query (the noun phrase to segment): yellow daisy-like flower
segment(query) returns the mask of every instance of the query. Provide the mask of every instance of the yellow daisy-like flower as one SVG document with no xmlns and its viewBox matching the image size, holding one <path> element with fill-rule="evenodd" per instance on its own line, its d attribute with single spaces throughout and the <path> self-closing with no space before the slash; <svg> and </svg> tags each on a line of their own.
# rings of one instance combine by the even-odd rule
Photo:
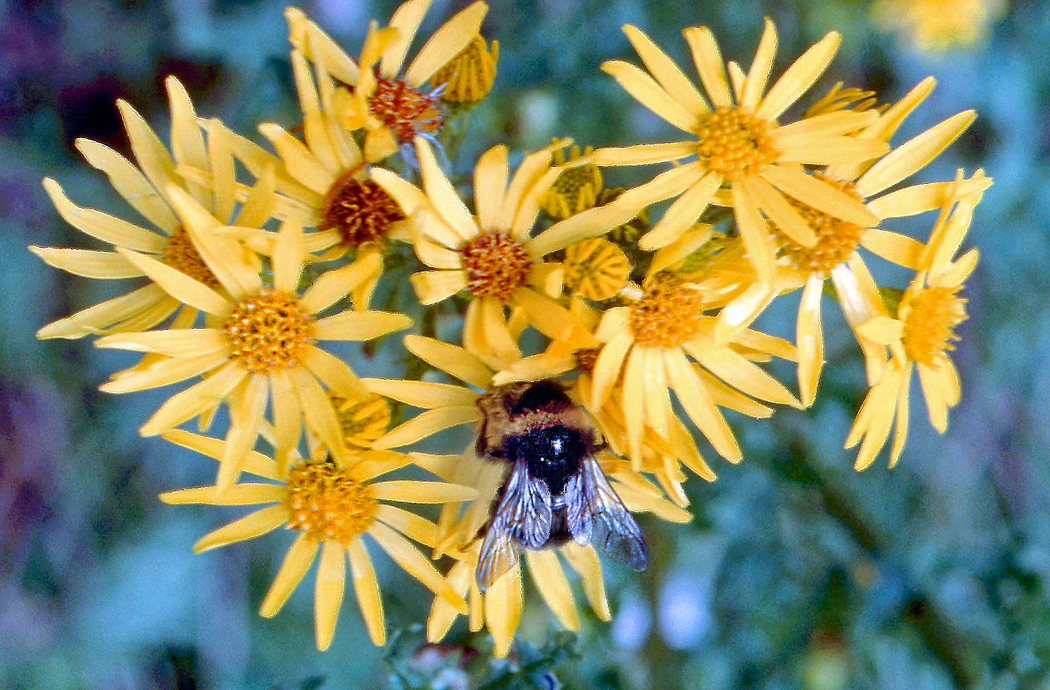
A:
<svg viewBox="0 0 1050 690">
<path fill-rule="evenodd" d="M 175 504 L 244 505 L 270 504 L 203 536 L 193 547 L 196 553 L 257 537 L 281 527 L 298 533 L 260 607 L 260 616 L 271 617 L 277 614 L 317 558 L 318 562 L 315 589 L 315 627 L 318 650 L 325 651 L 331 644 L 345 588 L 347 557 L 357 601 L 373 644 L 384 645 L 386 634 L 379 584 L 363 536 L 368 535 L 398 565 L 445 601 L 452 609 L 466 613 L 466 604 L 429 561 L 405 536 L 432 548 L 438 538 L 434 523 L 390 503 L 445 503 L 469 500 L 477 494 L 473 489 L 444 482 L 376 479 L 407 464 L 407 458 L 393 453 L 364 452 L 342 467 L 329 459 L 295 460 L 293 468 L 286 472 L 273 459 L 253 450 L 245 458 L 245 471 L 269 481 L 239 483 L 224 491 L 210 486 L 161 493 L 163 502 Z M 226 442 L 176 429 L 164 435 L 166 439 L 220 460 L 227 455 Z"/>
<path fill-rule="evenodd" d="M 878 0 L 871 6 L 871 17 L 885 29 L 907 32 L 915 46 L 925 51 L 940 52 L 961 46 L 971 46 L 987 38 L 991 25 L 1005 13 L 1007 5 L 1006 0 Z"/>
<path fill-rule="evenodd" d="M 702 287 L 667 272 L 649 276 L 638 299 L 627 306 L 607 309 L 594 336 L 603 343 L 593 366 L 590 409 L 600 409 L 616 389 L 620 387 L 622 412 L 627 438 L 628 454 L 632 459 L 641 458 L 644 431 L 647 424 L 662 439 L 675 443 L 674 426 L 675 417 L 669 393 L 673 390 L 687 415 L 721 455 L 734 463 L 742 457 L 737 441 L 717 406 L 714 390 L 734 389 L 748 396 L 778 404 L 800 405 L 787 389 L 738 350 L 740 346 L 766 348 L 769 337 L 746 329 L 734 334 L 734 341 L 728 344 L 715 336 L 716 317 L 703 313 L 709 308 Z M 777 351 L 794 360 L 793 348 L 774 345 Z"/>
<path fill-rule="evenodd" d="M 416 253 L 422 262 L 433 269 L 416 273 L 410 278 L 422 304 L 434 304 L 464 289 L 473 296 L 465 316 L 465 330 L 484 332 L 501 355 L 511 358 L 517 349 L 504 321 L 505 308 L 521 307 L 532 325 L 550 337 L 559 337 L 568 326 L 566 310 L 554 298 L 561 294 L 563 269 L 560 263 L 544 262 L 544 256 L 587 237 L 601 234 L 625 219 L 620 209 L 596 208 L 555 224 L 532 238 L 541 198 L 562 170 L 550 165 L 551 153 L 560 143 L 526 157 L 510 176 L 505 145 L 495 146 L 480 157 L 475 169 L 473 183 L 476 215 L 471 213 L 437 163 L 429 144 L 419 137 L 415 142 L 423 183 L 422 191 L 388 170 L 374 169 L 371 177 L 392 195 L 412 218 Z"/>
<path fill-rule="evenodd" d="M 319 315 L 373 273 L 375 267 L 361 261 L 323 275 L 301 295 L 296 292 L 306 253 L 300 226 L 286 220 L 274 244 L 272 285 L 264 285 L 256 266 L 238 258 L 244 256 L 239 243 L 217 232 L 221 224 L 186 193 L 169 186 L 168 193 L 207 264 L 223 287 L 224 295 L 149 256 L 121 248 L 119 253 L 174 297 L 210 315 L 210 327 L 109 335 L 99 340 L 96 345 L 164 355 L 159 362 L 114 375 L 101 389 L 108 392 L 121 393 L 152 388 L 206 374 L 205 379 L 170 397 L 139 430 L 145 436 L 162 433 L 226 401 L 230 408 L 231 425 L 217 480 L 220 489 L 229 488 L 237 478 L 241 463 L 257 438 L 268 402 L 273 408 L 278 463 L 284 468 L 298 442 L 302 424 L 325 444 L 340 462 L 347 453 L 340 424 L 322 385 L 342 395 L 362 389 L 349 366 L 314 343 L 321 340 L 365 341 L 412 325 L 405 315 L 376 311 L 346 311 L 323 318 Z"/>
<path fill-rule="evenodd" d="M 855 199 L 830 184 L 806 174 L 798 164 L 856 163 L 873 158 L 887 151 L 885 142 L 848 136 L 876 118 L 876 112 L 833 112 L 783 126 L 776 121 L 826 69 L 838 47 L 839 35 L 833 31 L 799 57 L 763 96 L 777 46 L 774 25 L 768 21 L 749 73 L 730 84 L 714 35 L 705 27 L 689 27 L 683 31 L 710 104 L 674 62 L 640 30 L 627 24 L 624 30 L 649 72 L 618 59 L 604 63 L 602 69 L 612 75 L 633 97 L 666 121 L 692 137 L 683 141 L 596 150 L 593 160 L 600 165 L 627 165 L 682 161 L 679 165 L 621 196 L 615 203 L 639 208 L 667 198 L 678 197 L 651 231 L 639 240 L 639 247 L 650 250 L 672 243 L 691 227 L 724 187 L 750 258 L 762 283 L 772 283 L 775 249 L 763 214 L 803 246 L 814 246 L 817 237 L 788 201 L 786 195 L 835 217 L 866 227 L 877 219 Z"/>
<path fill-rule="evenodd" d="M 627 284 L 631 269 L 630 261 L 622 249 L 602 238 L 592 238 L 572 245 L 566 248 L 563 262 L 564 270 L 564 285 L 570 294 L 586 299 L 600 301 L 612 298 Z"/>
<path fill-rule="evenodd" d="M 193 197 L 224 221 L 254 227 L 267 221 L 272 207 L 257 203 L 234 212 L 236 190 L 233 181 L 233 161 L 221 138 L 210 134 L 206 142 L 187 92 L 175 78 L 169 77 L 165 82 L 171 106 L 171 136 L 174 159 L 142 117 L 122 99 L 117 102 L 137 166 L 107 146 L 87 139 L 78 139 L 76 145 L 89 164 L 105 173 L 116 191 L 153 227 L 135 224 L 92 209 L 79 207 L 67 198 L 57 182 L 46 177 L 42 184 L 64 220 L 85 234 L 112 245 L 116 251 L 105 251 L 29 246 L 31 250 L 50 265 L 83 277 L 106 279 L 151 277 L 118 252 L 130 250 L 153 256 L 155 260 L 212 289 L 221 289 L 220 283 L 199 254 L 193 238 L 188 235 L 172 208 L 168 187 L 173 185 Z M 174 314 L 173 328 L 193 325 L 199 313 L 196 308 L 167 293 L 159 283 L 153 282 L 49 324 L 38 331 L 37 338 L 79 338 L 87 335 L 148 330 Z M 185 166 L 206 172 L 207 178 L 204 182 L 182 177 L 175 167 Z"/>
<path fill-rule="evenodd" d="M 441 99 L 447 103 L 463 105 L 472 105 L 481 101 L 492 88 L 496 75 L 499 52 L 499 42 L 494 40 L 489 47 L 482 36 L 476 35 L 466 47 L 443 67 L 433 74 L 430 80 L 439 94 Z"/>
<path fill-rule="evenodd" d="M 372 21 L 358 64 L 315 24 L 294 8 L 287 10 L 291 43 L 320 69 L 351 88 L 351 93 L 341 89 L 344 124 L 350 129 L 367 129 L 366 147 L 388 148 L 393 143 L 409 143 L 418 135 L 432 136 L 442 127 L 444 118 L 439 89 L 425 87 L 436 72 L 458 56 L 476 37 L 489 6 L 480 0 L 463 9 L 435 31 L 404 70 L 402 66 L 431 0 L 407 0 L 396 9 L 386 29 L 380 30 Z"/>
<path fill-rule="evenodd" d="M 348 447 L 368 449 L 387 432 L 392 417 L 390 407 L 381 396 L 364 394 L 357 391 L 350 391 L 342 396 L 329 390 L 329 398 L 336 411 L 336 415 L 343 432 L 343 437 Z"/>
<path fill-rule="evenodd" d="M 889 346 L 892 356 L 882 369 L 880 378 L 873 384 L 858 413 L 845 445 L 848 449 L 861 442 L 855 465 L 858 471 L 869 466 L 888 439 L 892 426 L 894 435 L 890 459 L 891 468 L 898 461 L 906 438 L 909 413 L 909 394 L 912 371 L 917 368 L 931 423 L 940 434 L 946 430 L 949 410 L 959 402 L 961 393 L 958 373 L 948 355 L 958 338 L 954 329 L 966 318 L 965 299 L 958 294 L 978 261 L 978 250 L 972 249 L 953 259 L 972 222 L 973 212 L 983 193 L 983 187 L 975 191 L 967 187 L 961 170 L 919 262 L 919 271 L 904 293 L 894 319 L 883 312 L 858 326 L 858 335 L 880 346 Z M 873 283 L 862 283 L 862 289 L 871 292 L 877 290 Z M 982 178 L 979 170 L 974 177 Z"/>
<path fill-rule="evenodd" d="M 566 170 L 559 175 L 544 196 L 541 203 L 544 211 L 556 220 L 561 220 L 582 212 L 597 205 L 599 196 L 603 189 L 603 180 L 598 166 L 579 160 L 589 158 L 594 151 L 588 146 L 582 153 L 577 145 L 573 145 L 567 158 L 562 147 L 554 151 L 554 162 L 560 166 L 566 163 L 579 162 L 581 163 Z"/>
<path fill-rule="evenodd" d="M 830 277 L 840 297 L 839 301 L 848 322 L 855 327 L 878 313 L 868 294 L 859 288 L 856 271 L 868 272 L 859 251 L 861 247 L 892 263 L 916 270 L 924 247 L 915 239 L 876 226 L 865 227 L 839 219 L 797 202 L 794 206 L 816 233 L 817 243 L 808 248 L 796 242 L 774 224 L 774 239 L 784 263 L 797 272 L 804 285 L 797 321 L 797 342 L 799 350 L 799 383 L 802 402 L 807 406 L 813 403 L 823 361 L 823 341 L 820 314 L 824 281 Z M 886 192 L 928 164 L 957 138 L 975 119 L 974 111 L 969 110 L 954 115 L 897 147 L 872 165 L 849 165 L 831 166 L 816 176 L 861 201 L 881 222 L 886 218 L 909 216 L 940 208 L 946 203 L 948 191 L 958 185 L 952 182 L 912 185 Z M 860 136 L 886 141 L 933 89 L 936 80 L 928 78 L 861 132 Z M 975 191 L 990 184 L 990 180 L 982 176 L 965 182 L 966 191 Z M 883 357 L 867 348 L 869 367 L 876 367 Z"/>
</svg>

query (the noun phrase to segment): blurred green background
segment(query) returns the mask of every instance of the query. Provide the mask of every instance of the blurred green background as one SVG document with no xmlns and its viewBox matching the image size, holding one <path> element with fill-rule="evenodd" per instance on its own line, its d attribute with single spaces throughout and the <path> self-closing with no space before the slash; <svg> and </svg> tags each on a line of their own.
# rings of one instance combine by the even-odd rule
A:
<svg viewBox="0 0 1050 690">
<path fill-rule="evenodd" d="M 650 569 L 639 576 L 611 565 L 607 573 L 615 620 L 604 625 L 587 613 L 578 639 L 554 636 L 556 626 L 533 591 L 519 636 L 529 642 L 516 663 L 543 672 L 500 682 L 505 666 L 484 660 L 485 641 L 456 626 L 447 647 L 417 655 L 418 631 L 409 630 L 390 651 L 372 648 L 350 593 L 330 652 L 314 650 L 311 576 L 274 620 L 262 620 L 255 612 L 292 536 L 285 532 L 201 556 L 189 552 L 194 539 L 232 516 L 215 509 L 161 505 L 157 492 L 212 480 L 212 468 L 199 457 L 135 432 L 168 391 L 112 398 L 95 387 L 128 358 L 92 349 L 90 342 L 35 341 L 39 326 L 109 295 L 113 288 L 48 269 L 25 249 L 27 244 L 93 247 L 59 219 L 40 186 L 42 176 L 54 176 L 78 204 L 127 213 L 103 175 L 81 162 L 71 144 L 78 136 L 100 140 L 128 154 L 114 99 L 125 97 L 162 133 L 166 126 L 165 74 L 182 78 L 203 115 L 220 116 L 245 135 L 267 118 L 294 125 L 296 106 L 290 86 L 283 4 L 269 0 L 25 0 L 0 4 L 0 501 L 0 688 L 402 688 L 432 676 L 434 688 L 521 687 L 844 689 L 1050 688 L 1050 453 L 1050 307 L 1050 40 L 1050 2 L 1016 0 L 980 44 L 933 56 L 872 25 L 867 0 L 604 0 L 493 0 L 484 33 L 502 44 L 496 90 L 475 112 L 454 164 L 465 173 L 478 153 L 501 140 L 520 153 L 566 135 L 593 145 L 668 140 L 672 130 L 628 97 L 598 66 L 611 56 L 636 60 L 618 26 L 637 24 L 692 72 L 680 28 L 705 23 L 713 28 L 727 57 L 749 64 L 766 14 L 781 31 L 776 72 L 829 29 L 844 34 L 839 56 L 813 93 L 815 98 L 836 81 L 878 90 L 883 101 L 894 100 L 927 74 L 940 85 L 902 130 L 900 142 L 962 109 L 976 108 L 980 118 L 952 149 L 919 174 L 918 180 L 949 179 L 958 166 L 983 167 L 997 182 L 978 209 L 969 242 L 982 250 L 981 264 L 966 288 L 969 312 L 955 356 L 965 393 L 943 438 L 929 428 L 921 402 L 912 405 L 912 433 L 898 469 L 887 471 L 884 458 L 859 476 L 841 445 L 864 391 L 862 365 L 836 307 L 825 300 L 829 358 L 817 406 L 804 412 L 779 411 L 769 423 L 736 423 L 746 455 L 741 466 L 717 465 L 718 482 L 687 484 L 697 518 L 687 526 L 640 518 L 654 552 Z M 356 56 L 369 17 L 388 18 L 394 1 L 316 0 L 302 7 Z M 430 598 L 388 562 L 377 559 L 391 626 L 402 629 L 424 619 Z M 791 297 L 761 325 L 784 336 L 793 332 Z M 429 32 L 466 1 L 436 0 L 423 27 Z M 453 662 L 476 644 L 483 654 L 461 669 Z M 922 218 L 911 231 L 922 237 L 930 223 Z"/>
</svg>

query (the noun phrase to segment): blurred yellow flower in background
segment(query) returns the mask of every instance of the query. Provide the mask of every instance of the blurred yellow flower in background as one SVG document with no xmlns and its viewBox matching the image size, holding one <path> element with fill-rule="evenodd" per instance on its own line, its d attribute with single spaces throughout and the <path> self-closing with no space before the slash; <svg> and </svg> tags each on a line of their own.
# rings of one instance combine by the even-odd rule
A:
<svg viewBox="0 0 1050 690">
<path fill-rule="evenodd" d="M 987 39 L 992 24 L 1004 14 L 1007 8 L 1007 0 L 876 0 L 871 9 L 871 15 L 875 22 L 886 29 L 895 30 L 908 34 L 911 41 L 919 49 L 931 52 L 941 52 L 960 47 L 968 47 Z"/>
</svg>

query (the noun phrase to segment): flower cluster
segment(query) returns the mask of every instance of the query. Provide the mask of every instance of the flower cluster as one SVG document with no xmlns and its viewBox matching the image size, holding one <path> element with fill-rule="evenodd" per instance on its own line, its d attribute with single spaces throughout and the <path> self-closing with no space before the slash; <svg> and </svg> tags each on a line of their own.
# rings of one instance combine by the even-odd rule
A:
<svg viewBox="0 0 1050 690">
<path fill-rule="evenodd" d="M 449 174 L 447 126 L 484 98 L 496 79 L 498 47 L 478 34 L 488 6 L 479 0 L 450 18 L 407 60 L 430 0 L 407 0 L 384 27 L 368 25 L 356 60 L 297 9 L 289 9 L 290 61 L 301 111 L 301 127 L 258 126 L 267 148 L 211 119 L 199 118 L 179 81 L 167 79 L 171 111 L 170 151 L 131 106 L 119 101 L 134 162 L 99 143 L 79 139 L 77 147 L 147 223 L 134 223 L 74 204 L 51 178 L 43 183 L 63 219 L 111 249 L 30 248 L 50 265 L 90 279 L 140 279 L 140 287 L 44 326 L 39 338 L 99 336 L 94 344 L 143 354 L 100 387 L 111 394 L 182 385 L 139 429 L 217 460 L 215 484 L 163 493 L 164 502 L 263 506 L 202 537 L 198 552 L 284 528 L 296 533 L 259 613 L 274 616 L 316 560 L 316 639 L 320 650 L 331 644 L 345 588 L 347 558 L 356 599 L 374 643 L 383 644 L 386 632 L 380 589 L 365 541 L 373 543 L 435 595 L 428 623 L 430 640 L 442 638 L 460 613 L 493 635 L 496 655 L 507 655 L 522 612 L 526 569 L 553 615 L 569 629 L 580 623 L 565 564 L 580 576 L 585 598 L 600 619 L 610 619 L 598 550 L 585 539 L 522 551 L 522 560 L 484 591 L 476 574 L 483 535 L 507 481 L 507 465 L 466 450 L 442 456 L 426 445 L 440 431 L 483 421 L 479 399 L 508 383 L 555 380 L 592 424 L 602 442 L 593 459 L 626 509 L 676 523 L 691 519 L 683 484 L 690 473 L 714 482 L 709 450 L 734 464 L 746 455 L 723 411 L 763 420 L 779 406 L 805 408 L 815 403 L 823 362 L 822 298 L 829 284 L 865 360 L 869 389 L 845 445 L 860 444 L 856 468 L 868 467 L 892 435 L 891 465 L 899 459 L 907 430 L 911 374 L 917 368 L 932 425 L 941 432 L 960 397 L 959 377 L 949 357 L 965 314 L 962 286 L 977 264 L 976 249 L 957 255 L 989 179 L 980 171 L 941 182 L 906 182 L 954 141 L 975 118 L 964 110 L 900 144 L 893 135 L 935 86 L 928 78 L 894 104 L 879 105 L 875 93 L 838 85 L 796 117 L 786 116 L 832 62 L 840 37 L 831 32 L 771 80 L 778 36 L 768 20 L 749 70 L 723 58 L 709 28 L 684 29 L 698 83 L 636 27 L 623 27 L 642 64 L 613 59 L 602 66 L 630 95 L 680 132 L 674 141 L 582 150 L 566 138 L 515 160 L 503 144 L 479 156 L 468 186 Z M 414 359 L 401 378 L 361 378 L 330 344 L 345 341 L 369 344 L 410 328 L 402 343 Z M 789 293 L 799 295 L 794 343 L 751 327 L 770 304 Z M 663 165 L 650 181 L 628 190 L 604 184 L 623 165 Z M 878 283 L 867 266 L 872 254 L 914 275 L 904 290 Z M 919 239 L 882 226 L 893 218 L 928 215 L 933 228 Z M 371 308 L 379 289 L 412 297 L 412 306 L 392 311 Z M 797 381 L 781 382 L 765 366 L 774 359 L 797 363 Z M 229 421 L 224 433 L 207 434 L 221 407 Z M 430 518 L 397 504 L 439 504 Z M 649 206 L 671 200 L 653 224 Z M 448 329 L 461 334 L 457 343 L 435 337 Z M 178 428 L 196 418 L 200 433 Z"/>
</svg>

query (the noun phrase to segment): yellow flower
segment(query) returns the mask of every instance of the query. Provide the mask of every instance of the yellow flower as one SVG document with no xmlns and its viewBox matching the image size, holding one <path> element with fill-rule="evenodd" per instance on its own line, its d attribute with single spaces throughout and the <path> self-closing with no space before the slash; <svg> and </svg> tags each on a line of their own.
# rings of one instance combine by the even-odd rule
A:
<svg viewBox="0 0 1050 690">
<path fill-rule="evenodd" d="M 844 315 L 853 328 L 877 314 L 877 307 L 859 287 L 857 273 L 867 274 L 868 270 L 859 251 L 861 247 L 892 263 L 915 270 L 923 250 L 922 243 L 904 235 L 875 226 L 865 227 L 836 218 L 803 204 L 795 203 L 794 207 L 816 233 L 817 243 L 809 248 L 799 244 L 773 224 L 774 241 L 785 264 L 798 273 L 798 281 L 804 284 L 797 320 L 797 343 L 799 351 L 799 383 L 801 401 L 807 406 L 813 403 L 823 361 L 823 341 L 820 314 L 824 281 L 829 277 L 835 286 Z M 833 165 L 815 175 L 862 202 L 880 220 L 915 215 L 944 206 L 948 191 L 960 184 L 951 182 L 913 185 L 885 192 L 928 164 L 957 138 L 975 119 L 974 111 L 969 110 L 954 115 L 897 147 L 872 165 Z M 933 89 L 936 80 L 927 78 L 858 135 L 886 141 Z M 981 176 L 962 183 L 969 192 L 989 186 L 991 180 Z M 865 349 L 871 376 L 875 375 L 882 356 Z"/>
<path fill-rule="evenodd" d="M 735 463 L 743 457 L 734 436 L 716 404 L 725 404 L 726 389 L 751 404 L 748 396 L 779 404 L 800 405 L 790 392 L 746 356 L 745 351 L 752 346 L 794 359 L 794 348 L 776 339 L 745 329 L 733 334 L 733 342 L 726 343 L 715 336 L 716 317 L 704 314 L 709 307 L 702 287 L 669 273 L 657 273 L 648 278 L 636 300 L 627 306 L 611 308 L 604 313 L 595 336 L 603 344 L 593 365 L 590 409 L 600 409 L 616 389 L 620 389 L 620 404 L 626 432 L 628 456 L 637 462 L 642 458 L 642 446 L 646 424 L 663 440 L 676 443 L 675 417 L 669 393 L 673 390 L 686 413 L 719 454 Z"/>
<path fill-rule="evenodd" d="M 29 246 L 31 250 L 50 265 L 83 277 L 106 279 L 150 277 L 118 252 L 123 249 L 151 255 L 159 262 L 212 289 L 221 289 L 220 283 L 198 253 L 194 239 L 188 235 L 171 207 L 169 185 L 191 194 L 225 223 L 262 224 L 270 217 L 266 211 L 254 215 L 247 209 L 234 214 L 235 189 L 231 175 L 222 174 L 233 167 L 229 153 L 210 131 L 207 143 L 198 125 L 193 106 L 183 86 L 172 76 L 165 81 L 171 106 L 171 135 L 174 160 L 140 115 L 123 100 L 117 101 L 137 166 L 103 144 L 81 138 L 75 143 L 89 164 L 105 173 L 116 191 L 157 230 L 136 224 L 90 209 L 79 207 L 67 198 L 57 182 L 47 177 L 42 183 L 63 219 L 85 234 L 112 245 L 118 251 L 106 251 Z M 37 338 L 79 338 L 85 335 L 148 330 L 176 313 L 172 326 L 178 328 L 190 326 L 197 320 L 198 310 L 166 292 L 161 285 L 151 280 L 149 284 L 51 323 L 38 331 Z M 183 178 L 176 166 L 199 169 L 205 176 L 203 180 Z"/>
<path fill-rule="evenodd" d="M 854 87 L 844 87 L 844 82 L 840 81 L 835 83 L 823 97 L 808 107 L 803 114 L 803 118 L 809 118 L 824 114 L 846 110 L 860 112 L 873 109 L 881 113 L 889 106 L 883 105 L 877 105 L 877 95 L 875 91 L 861 89 Z"/>
<path fill-rule="evenodd" d="M 561 220 L 582 212 L 597 205 L 598 198 L 603 188 L 602 176 L 597 166 L 587 162 L 593 151 L 588 146 L 581 155 L 579 146 L 573 145 L 567 159 L 562 148 L 556 149 L 554 153 L 555 163 L 560 166 L 568 162 L 577 162 L 576 166 L 567 169 L 559 175 L 544 196 L 541 203 L 543 210 L 555 220 Z"/>
<path fill-rule="evenodd" d="M 889 346 L 891 356 L 865 398 L 846 441 L 847 449 L 861 442 L 855 466 L 858 471 L 869 466 L 888 439 L 892 425 L 894 435 L 890 459 L 891 468 L 898 461 L 906 438 L 909 413 L 909 390 L 913 368 L 917 369 L 931 424 L 942 434 L 947 428 L 948 410 L 959 402 L 961 393 L 958 373 L 948 355 L 958 337 L 953 330 L 966 318 L 965 301 L 958 293 L 978 262 L 978 251 L 971 249 L 958 258 L 954 257 L 970 226 L 974 209 L 982 195 L 984 186 L 973 191 L 960 172 L 919 261 L 919 269 L 914 279 L 905 291 L 894 319 L 884 313 L 872 317 L 858 327 L 858 335 L 880 346 Z M 861 284 L 869 292 L 876 289 L 873 283 Z M 982 179 L 982 173 L 978 169 L 973 178 Z"/>
<path fill-rule="evenodd" d="M 438 91 L 442 101 L 454 104 L 471 105 L 481 101 L 490 91 L 494 83 L 499 53 L 499 43 L 494 40 L 489 48 L 481 35 L 476 35 L 464 49 L 431 77 L 431 82 Z"/>
<path fill-rule="evenodd" d="M 971 46 L 986 39 L 992 24 L 1005 13 L 1007 5 L 1006 0 L 878 0 L 871 6 L 871 14 L 876 23 L 889 30 L 898 30 L 908 33 L 913 43 L 920 49 L 932 52 L 941 52 L 960 46 Z"/>
<path fill-rule="evenodd" d="M 293 46 L 304 53 L 318 69 L 350 87 L 351 91 L 341 89 L 337 98 L 344 117 L 344 124 L 350 129 L 364 128 L 368 131 L 365 147 L 384 148 L 391 153 L 397 143 L 409 143 L 418 135 L 433 135 L 442 127 L 444 118 L 438 88 L 424 89 L 435 73 L 462 52 L 477 35 L 488 8 L 486 3 L 478 1 L 463 9 L 435 31 L 404 70 L 402 66 L 431 0 L 407 0 L 396 9 L 386 29 L 379 30 L 375 22 L 371 23 L 358 64 L 315 24 L 293 7 L 286 11 Z"/>
<path fill-rule="evenodd" d="M 621 209 L 600 208 L 570 217 L 531 237 L 539 210 L 540 199 L 562 170 L 550 166 L 552 146 L 526 157 L 510 177 L 505 145 L 496 146 L 482 155 L 476 166 L 473 180 L 476 215 L 470 212 L 438 165 L 429 144 L 421 138 L 415 141 L 424 189 L 420 190 L 388 170 L 373 169 L 372 178 L 392 195 L 412 219 L 416 254 L 423 263 L 435 270 L 417 272 L 410 278 L 422 304 L 434 304 L 464 289 L 472 295 L 465 317 L 465 329 L 481 331 L 492 342 L 494 350 L 506 358 L 517 349 L 506 327 L 504 309 L 521 307 L 532 325 L 550 337 L 558 337 L 568 325 L 566 311 L 554 298 L 562 293 L 562 264 L 543 261 L 543 257 L 576 241 L 602 233 L 621 222 Z"/>
<path fill-rule="evenodd" d="M 374 272 L 374 267 L 363 261 L 326 273 L 301 295 L 296 292 L 305 254 L 301 229 L 295 222 L 286 221 L 277 236 L 274 249 L 272 285 L 264 285 L 253 262 L 243 260 L 240 244 L 218 232 L 220 224 L 185 192 L 169 186 L 168 193 L 204 259 L 224 289 L 224 295 L 146 255 L 121 248 L 118 252 L 175 298 L 209 314 L 209 327 L 110 335 L 98 340 L 97 346 L 153 353 L 165 356 L 150 366 L 116 374 L 101 389 L 115 394 L 158 387 L 202 375 L 206 378 L 169 398 L 139 430 L 144 435 L 160 434 L 226 401 L 230 408 L 231 425 L 216 484 L 222 489 L 230 488 L 239 473 L 240 465 L 259 434 L 268 400 L 273 407 L 279 465 L 284 468 L 299 439 L 301 424 L 323 441 L 340 462 L 347 456 L 342 431 L 333 408 L 321 384 L 341 395 L 361 388 L 351 369 L 340 359 L 317 347 L 316 341 L 336 340 L 365 341 L 410 326 L 412 320 L 400 314 L 375 311 L 347 311 L 324 317 L 318 316 Z"/>
<path fill-rule="evenodd" d="M 349 391 L 341 395 L 329 390 L 329 397 L 335 409 L 336 415 L 343 433 L 343 438 L 348 447 L 368 449 L 387 432 L 391 419 L 391 411 L 389 405 L 380 396 L 364 394 L 358 391 Z"/>
<path fill-rule="evenodd" d="M 438 529 L 443 536 L 436 549 L 458 559 L 446 577 L 454 590 L 469 602 L 469 628 L 475 632 L 485 625 L 493 635 L 495 656 L 506 656 L 518 626 L 523 608 L 522 570 L 527 569 L 536 588 L 561 624 L 572 631 L 580 627 L 574 597 L 560 560 L 566 561 L 579 575 L 589 604 L 601 620 L 608 621 L 611 616 L 605 593 L 599 557 L 592 545 L 582 546 L 572 543 L 541 550 L 524 550 L 521 561 L 483 593 L 479 589 L 475 573 L 481 541 L 475 537 L 491 516 L 491 507 L 506 470 L 496 463 L 480 459 L 471 454 L 444 456 L 412 454 L 414 461 L 447 481 L 456 476 L 478 490 L 478 496 L 466 505 L 461 515 L 456 516 L 458 505 L 445 505 Z M 631 471 L 629 467 L 610 454 L 604 452 L 599 459 L 616 492 L 629 510 L 650 512 L 661 519 L 683 524 L 692 519 L 692 514 L 662 499 L 658 489 Z M 436 642 L 442 638 L 460 613 L 437 597 L 432 606 L 427 628 L 428 641 Z"/>
<path fill-rule="evenodd" d="M 625 253 L 619 247 L 602 238 L 592 238 L 572 245 L 566 248 L 563 262 L 565 287 L 570 294 L 586 299 L 600 301 L 612 298 L 626 285 L 631 269 L 631 265 Z"/>
<path fill-rule="evenodd" d="M 395 563 L 434 592 L 454 610 L 466 612 L 465 603 L 428 560 L 405 536 L 431 547 L 437 538 L 435 524 L 388 502 L 443 503 L 468 500 L 476 494 L 471 488 L 433 481 L 395 480 L 375 481 L 380 476 L 406 465 L 408 459 L 393 453 L 364 452 L 354 457 L 352 463 L 341 466 L 325 458 L 302 462 L 295 456 L 292 470 L 285 471 L 269 457 L 251 450 L 245 458 L 245 471 L 269 481 L 239 483 L 224 491 L 210 486 L 161 493 L 163 502 L 175 504 L 243 505 L 270 504 L 203 536 L 194 546 L 195 554 L 269 533 L 281 526 L 298 533 L 260 607 L 260 615 L 271 618 L 280 610 L 320 553 L 315 586 L 315 624 L 317 647 L 324 652 L 332 641 L 345 587 L 347 556 L 357 601 L 374 645 L 385 644 L 385 624 L 379 584 L 363 538 L 367 534 Z M 175 429 L 164 438 L 217 459 L 225 457 L 227 442 Z"/>
<path fill-rule="evenodd" d="M 637 100 L 669 123 L 691 136 L 685 141 L 601 149 L 593 155 L 598 165 L 631 165 L 685 160 L 647 183 L 626 192 L 614 203 L 639 208 L 667 198 L 678 197 L 651 231 L 639 240 L 640 248 L 653 250 L 675 241 L 694 224 L 724 186 L 726 203 L 733 207 L 737 226 L 761 281 L 769 284 L 773 280 L 774 246 L 763 213 L 803 246 L 813 246 L 817 237 L 786 199 L 784 194 L 835 217 L 865 226 L 877 220 L 863 205 L 835 187 L 806 174 L 798 164 L 819 165 L 860 162 L 878 156 L 888 148 L 880 141 L 847 136 L 875 119 L 876 112 L 834 112 L 783 126 L 776 121 L 824 71 L 837 49 L 840 35 L 832 32 L 802 55 L 763 96 L 776 50 L 776 32 L 768 19 L 751 70 L 746 76 L 734 69 L 731 86 L 712 32 L 707 27 L 690 27 L 683 30 L 710 104 L 672 60 L 638 29 L 627 24 L 624 30 L 649 72 L 617 59 L 602 65 Z"/>
</svg>

